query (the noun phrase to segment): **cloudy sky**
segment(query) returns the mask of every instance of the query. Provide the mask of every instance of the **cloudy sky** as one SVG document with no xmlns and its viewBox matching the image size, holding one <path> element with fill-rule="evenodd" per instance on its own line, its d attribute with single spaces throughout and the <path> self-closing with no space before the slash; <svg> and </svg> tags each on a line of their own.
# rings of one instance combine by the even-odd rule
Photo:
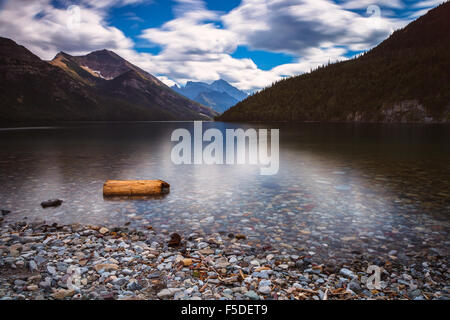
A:
<svg viewBox="0 0 450 320">
<path fill-rule="evenodd" d="M 78 55 L 105 48 L 111 50 L 156 76 L 169 85 L 177 84 L 184 85 L 188 80 L 211 82 L 218 79 L 224 79 L 243 90 L 253 91 L 262 88 L 283 77 L 300 74 L 330 61 L 344 60 L 373 47 L 395 30 L 404 26 L 445 0 L 212 0 L 77 0 L 0 0 L 0 36 L 11 38 L 44 59 L 52 59 L 59 50 Z"/>
</svg>

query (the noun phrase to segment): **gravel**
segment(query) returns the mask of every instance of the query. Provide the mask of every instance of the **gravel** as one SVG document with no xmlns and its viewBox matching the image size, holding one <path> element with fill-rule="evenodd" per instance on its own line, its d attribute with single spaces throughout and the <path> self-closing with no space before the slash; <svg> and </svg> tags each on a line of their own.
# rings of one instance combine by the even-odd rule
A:
<svg viewBox="0 0 450 320">
<path fill-rule="evenodd" d="M 297 248 L 294 253 L 281 248 L 255 247 L 247 237 L 230 237 L 219 233 L 203 234 L 196 232 L 184 235 L 180 232 L 181 241 L 178 247 L 168 247 L 171 238 L 169 232 L 158 232 L 152 229 L 132 230 L 125 227 L 111 227 L 84 225 L 48 225 L 43 222 L 1 224 L 0 249 L 0 300 L 23 299 L 37 300 L 42 299 L 69 300 L 96 299 L 106 300 L 111 299 L 185 299 L 200 300 L 223 299 L 229 300 L 240 299 L 276 299 L 280 300 L 305 299 L 317 300 L 322 299 L 407 299 L 416 300 L 449 299 L 447 256 L 439 249 L 428 251 L 428 255 L 405 251 L 399 252 L 387 251 L 391 257 L 374 257 L 370 253 L 354 255 L 350 258 L 333 256 L 324 261 L 314 253 L 315 248 Z M 366 271 L 376 258 L 380 260 L 381 271 L 379 287 L 369 289 L 369 277 L 373 274 Z M 402 264 L 393 254 L 415 255 L 415 259 L 409 264 Z"/>
</svg>

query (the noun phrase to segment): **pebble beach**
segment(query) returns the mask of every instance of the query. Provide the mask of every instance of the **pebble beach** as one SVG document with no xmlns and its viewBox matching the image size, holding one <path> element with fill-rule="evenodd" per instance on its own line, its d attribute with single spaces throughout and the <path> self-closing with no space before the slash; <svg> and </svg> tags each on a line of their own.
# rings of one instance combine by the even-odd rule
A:
<svg viewBox="0 0 450 320">
<path fill-rule="evenodd" d="M 193 233 L 189 234 L 160 232 L 149 226 L 141 230 L 132 230 L 125 226 L 112 228 L 93 226 L 47 224 L 43 221 L 6 223 L 1 224 L 0 251 L 0 300 L 85 299 L 118 300 L 250 300 L 315 300 L 380 299 L 431 300 L 449 298 L 449 274 L 446 248 L 429 248 L 425 251 L 418 251 L 416 247 L 407 252 L 388 251 L 385 256 L 376 258 L 367 251 L 363 252 L 343 248 L 332 256 L 324 257 L 307 248 L 293 248 L 273 247 L 268 244 L 254 242 L 244 234 L 219 233 L 209 234 Z M 381 268 L 381 281 L 378 289 L 369 289 L 367 268 L 376 262 Z M 409 256 L 409 262 L 402 261 L 402 255 Z"/>
</svg>

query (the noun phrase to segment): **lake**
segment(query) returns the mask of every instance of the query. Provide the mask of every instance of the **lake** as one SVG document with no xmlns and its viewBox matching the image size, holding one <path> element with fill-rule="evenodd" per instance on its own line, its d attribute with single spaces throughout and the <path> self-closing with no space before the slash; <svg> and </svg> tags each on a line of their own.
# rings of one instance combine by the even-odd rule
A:
<svg viewBox="0 0 450 320">
<path fill-rule="evenodd" d="M 137 122 L 133 123 L 74 123 L 37 127 L 0 129 L 0 209 L 12 210 L 5 221 L 14 221 L 43 219 L 49 222 L 121 226 L 127 223 L 134 228 L 152 227 L 161 232 L 180 232 L 184 237 L 195 231 L 243 234 L 260 246 L 279 247 L 293 253 L 303 249 L 309 254 L 326 258 L 337 254 L 346 255 L 353 251 L 387 255 L 395 250 L 399 259 L 414 259 L 405 252 L 435 249 L 442 255 L 448 255 L 450 210 L 450 126 L 432 125 L 328 124 L 301 123 L 239 124 L 204 122 L 202 128 L 217 128 L 223 132 L 227 128 L 280 128 L 280 167 L 277 175 L 263 176 L 256 165 L 174 165 L 170 156 L 175 143 L 170 141 L 171 132 L 178 128 L 193 129 L 193 122 Z M 107 179 L 161 179 L 171 184 L 171 192 L 163 198 L 129 200 L 125 199 L 111 200 L 102 198 L 102 186 Z M 61 207 L 41 209 L 40 202 L 57 197 L 64 201 Z"/>
</svg>

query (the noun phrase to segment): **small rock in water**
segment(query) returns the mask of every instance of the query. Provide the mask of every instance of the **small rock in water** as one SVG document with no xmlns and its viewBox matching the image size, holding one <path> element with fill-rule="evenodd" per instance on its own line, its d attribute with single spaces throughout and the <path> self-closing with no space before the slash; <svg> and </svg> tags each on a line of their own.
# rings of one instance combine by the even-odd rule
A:
<svg viewBox="0 0 450 320">
<path fill-rule="evenodd" d="M 94 268 L 98 273 L 100 270 L 111 271 L 118 270 L 119 266 L 116 264 L 98 264 L 94 266 Z"/>
<path fill-rule="evenodd" d="M 421 296 L 421 291 L 416 289 L 417 290 L 413 290 L 408 292 L 408 296 L 413 299 L 417 298 L 417 297 Z"/>
<path fill-rule="evenodd" d="M 51 287 L 52 286 L 50 281 L 46 280 L 47 281 L 43 281 L 39 283 L 39 287 L 46 290 L 50 289 Z"/>
<path fill-rule="evenodd" d="M 272 284 L 270 280 L 262 280 L 259 282 L 259 286 L 258 291 L 263 294 L 269 294 L 272 290 L 271 291 L 271 286 Z"/>
<path fill-rule="evenodd" d="M 181 237 L 178 233 L 174 233 L 169 237 L 171 238 L 168 244 L 169 247 L 178 247 L 181 243 Z"/>
<path fill-rule="evenodd" d="M 99 232 L 104 235 L 105 234 L 109 232 L 109 229 L 108 229 L 104 227 L 103 227 L 101 228 L 100 228 Z"/>
<path fill-rule="evenodd" d="M 348 286 L 349 289 L 356 293 L 360 293 L 362 290 L 361 286 L 355 281 L 351 281 Z"/>
<path fill-rule="evenodd" d="M 168 289 L 164 289 L 162 290 L 157 294 L 158 298 L 163 299 L 169 298 L 169 297 L 173 296 L 174 293 L 170 290 Z"/>
<path fill-rule="evenodd" d="M 33 260 L 32 259 L 29 263 L 29 268 L 32 273 L 34 271 L 37 270 L 37 265 L 35 261 Z"/>
<path fill-rule="evenodd" d="M 140 286 L 136 281 L 132 281 L 128 283 L 127 288 L 128 290 L 132 291 L 141 290 L 142 288 L 141 284 Z"/>
<path fill-rule="evenodd" d="M 47 266 L 47 270 L 49 274 L 50 273 L 52 275 L 56 274 L 56 269 L 52 266 Z"/>
<path fill-rule="evenodd" d="M 255 291 L 251 290 L 249 291 L 246 293 L 245 292 L 245 296 L 253 300 L 258 300 L 259 298 L 259 296 Z"/>
<path fill-rule="evenodd" d="M 263 294 L 269 294 L 271 292 L 271 288 L 268 286 L 261 286 L 263 287 L 259 287 L 258 291 Z"/>
<path fill-rule="evenodd" d="M 71 289 L 58 289 L 53 295 L 52 294 L 53 298 L 60 300 L 63 299 L 67 297 L 72 297 L 75 293 L 75 291 Z"/>
<path fill-rule="evenodd" d="M 58 199 L 50 199 L 52 200 L 48 200 L 41 203 L 42 208 L 55 207 L 56 207 L 60 206 L 63 202 L 62 200 Z"/>
<path fill-rule="evenodd" d="M 182 262 L 184 266 L 188 266 L 192 265 L 193 262 L 192 259 L 183 259 Z"/>
<path fill-rule="evenodd" d="M 340 271 L 341 274 L 347 277 L 352 278 L 356 275 L 350 270 L 345 268 L 342 268 Z"/>
<path fill-rule="evenodd" d="M 36 291 L 40 288 L 36 285 L 30 285 L 25 288 L 29 291 Z"/>
</svg>

